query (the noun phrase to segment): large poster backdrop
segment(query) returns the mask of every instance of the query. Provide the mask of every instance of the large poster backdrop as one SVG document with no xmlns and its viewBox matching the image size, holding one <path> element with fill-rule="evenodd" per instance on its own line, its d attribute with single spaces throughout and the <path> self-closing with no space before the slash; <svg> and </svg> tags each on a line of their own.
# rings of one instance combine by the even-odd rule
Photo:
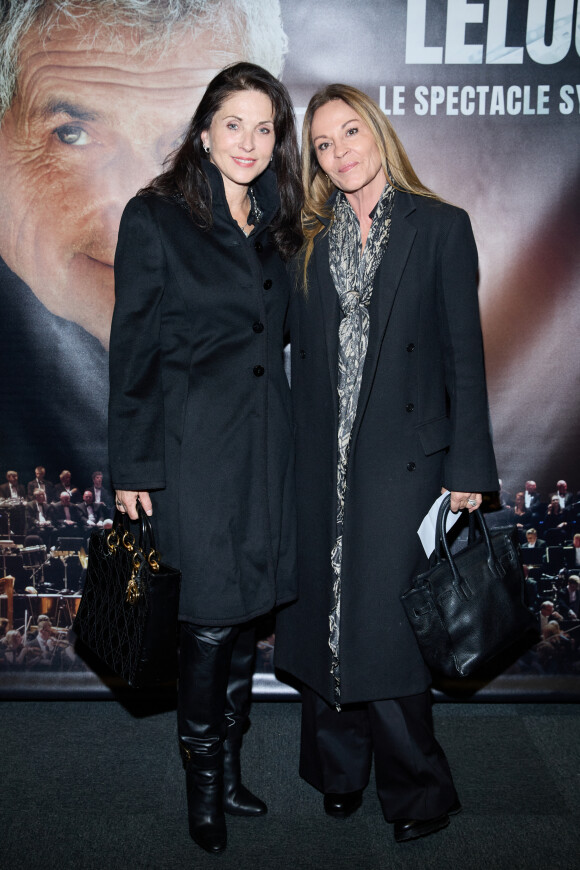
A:
<svg viewBox="0 0 580 870">
<path fill-rule="evenodd" d="M 106 457 L 107 339 L 113 301 L 112 264 L 120 216 L 125 202 L 157 172 L 191 115 L 207 82 L 225 63 L 248 58 L 281 75 L 293 97 L 299 120 L 314 89 L 333 80 L 354 84 L 375 98 L 393 123 L 422 181 L 444 198 L 469 210 L 480 255 L 480 296 L 494 437 L 507 505 L 530 479 L 538 484 L 532 510 L 517 520 L 523 528 L 535 527 L 541 544 L 526 551 L 537 611 L 543 602 L 544 640 L 492 683 L 501 690 L 541 685 L 550 690 L 580 691 L 580 633 L 562 567 L 580 572 L 577 510 L 579 421 L 580 238 L 580 0 L 332 0 L 149 0 L 58 0 L 16 0 L 2 3 L 0 59 L 0 296 L 3 316 L 0 325 L 0 478 L 11 472 L 0 492 L 1 578 L 0 691 L 28 691 L 27 687 L 100 686 L 99 680 L 75 654 L 69 630 L 78 597 L 83 575 L 89 510 L 73 507 L 92 486 L 97 521 L 105 519 L 111 500 Z M 43 525 L 33 500 L 38 465 L 45 468 L 47 502 L 57 501 L 64 488 L 72 491 L 72 526 L 64 524 L 62 507 L 41 511 L 52 522 Z M 272 626 L 260 644 L 260 670 L 271 675 Z M 546 514 L 547 505 L 561 480 L 559 503 Z"/>
</svg>

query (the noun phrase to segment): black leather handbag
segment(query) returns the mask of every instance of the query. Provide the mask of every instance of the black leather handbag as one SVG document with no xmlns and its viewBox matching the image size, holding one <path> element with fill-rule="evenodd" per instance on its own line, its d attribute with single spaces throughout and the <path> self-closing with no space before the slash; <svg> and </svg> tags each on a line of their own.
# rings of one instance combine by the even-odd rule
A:
<svg viewBox="0 0 580 870">
<path fill-rule="evenodd" d="M 150 520 L 139 505 L 140 532 L 138 542 L 130 529 L 131 524 L 127 515 L 116 511 L 112 530 L 93 531 L 89 542 L 88 567 L 83 593 L 73 627 L 76 636 L 113 671 L 133 687 L 140 687 L 169 681 L 176 678 L 177 650 L 177 620 L 181 574 L 178 570 L 162 563 L 156 550 Z"/>
<path fill-rule="evenodd" d="M 446 495 L 440 507 L 437 519 L 435 565 L 416 577 L 412 587 L 400 597 L 427 666 L 433 671 L 449 677 L 467 677 L 535 626 L 534 616 L 524 604 L 524 577 L 511 527 L 489 530 L 480 509 L 470 516 L 475 518 L 480 531 L 478 535 L 471 534 L 469 544 L 458 553 L 452 554 L 445 532 L 445 523 L 450 507 L 450 495 Z"/>
</svg>

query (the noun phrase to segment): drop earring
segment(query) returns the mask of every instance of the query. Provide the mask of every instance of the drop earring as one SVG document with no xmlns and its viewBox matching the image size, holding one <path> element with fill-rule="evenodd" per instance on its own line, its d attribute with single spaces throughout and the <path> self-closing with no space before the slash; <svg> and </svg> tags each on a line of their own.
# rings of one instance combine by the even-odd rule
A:
<svg viewBox="0 0 580 870">
<path fill-rule="evenodd" d="M 203 150 L 208 154 L 210 153 L 210 149 L 209 145 L 205 144 L 203 144 Z"/>
</svg>

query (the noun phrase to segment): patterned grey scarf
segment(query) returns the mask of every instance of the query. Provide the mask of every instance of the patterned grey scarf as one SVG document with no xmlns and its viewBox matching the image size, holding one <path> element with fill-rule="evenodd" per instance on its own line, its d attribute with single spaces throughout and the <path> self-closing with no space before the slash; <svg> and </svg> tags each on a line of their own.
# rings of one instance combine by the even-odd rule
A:
<svg viewBox="0 0 580 870">
<path fill-rule="evenodd" d="M 331 670 L 336 708 L 340 711 L 340 628 L 342 533 L 348 462 L 351 434 L 355 419 L 368 343 L 370 319 L 368 309 L 372 294 L 374 277 L 388 245 L 395 190 L 387 183 L 376 207 L 364 251 L 361 256 L 360 224 L 345 195 L 340 191 L 335 202 L 333 220 L 329 234 L 329 266 L 343 316 L 339 326 L 338 375 L 339 410 L 338 415 L 337 512 L 337 539 L 330 556 L 334 575 L 332 608 L 329 617 L 329 644 L 332 654 Z"/>
</svg>

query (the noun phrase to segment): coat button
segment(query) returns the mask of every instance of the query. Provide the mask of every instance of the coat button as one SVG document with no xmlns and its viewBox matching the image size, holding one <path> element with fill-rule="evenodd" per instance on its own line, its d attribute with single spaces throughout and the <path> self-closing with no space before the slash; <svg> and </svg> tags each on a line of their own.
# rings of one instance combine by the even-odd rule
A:
<svg viewBox="0 0 580 870">
<path fill-rule="evenodd" d="M 416 466 L 415 462 L 414 462 L 410 461 L 412 462 L 407 463 L 407 470 L 411 472 L 415 470 Z"/>
<path fill-rule="evenodd" d="M 306 357 L 306 353 L 304 350 L 300 350 L 299 353 L 299 355 L 301 359 L 305 359 Z"/>
<path fill-rule="evenodd" d="M 259 333 L 263 332 L 264 328 L 264 325 L 260 322 L 255 322 L 252 328 L 255 333 Z"/>
<path fill-rule="evenodd" d="M 411 343 L 408 344 L 406 348 L 407 352 L 411 353 L 412 352 L 415 350 L 415 344 L 411 342 Z"/>
<path fill-rule="evenodd" d="M 253 372 L 256 377 L 260 377 L 264 375 L 265 370 L 263 366 L 261 365 L 257 365 L 253 367 Z"/>
<path fill-rule="evenodd" d="M 412 412 L 414 409 L 414 405 L 413 403 L 410 403 L 406 404 L 406 411 L 408 412 Z"/>
<path fill-rule="evenodd" d="M 269 290 L 272 286 L 272 281 L 271 279 L 267 279 L 263 284 L 263 288 L 266 290 Z"/>
<path fill-rule="evenodd" d="M 257 241 L 255 244 L 255 250 L 259 253 L 261 253 L 263 249 L 261 242 Z"/>
</svg>

